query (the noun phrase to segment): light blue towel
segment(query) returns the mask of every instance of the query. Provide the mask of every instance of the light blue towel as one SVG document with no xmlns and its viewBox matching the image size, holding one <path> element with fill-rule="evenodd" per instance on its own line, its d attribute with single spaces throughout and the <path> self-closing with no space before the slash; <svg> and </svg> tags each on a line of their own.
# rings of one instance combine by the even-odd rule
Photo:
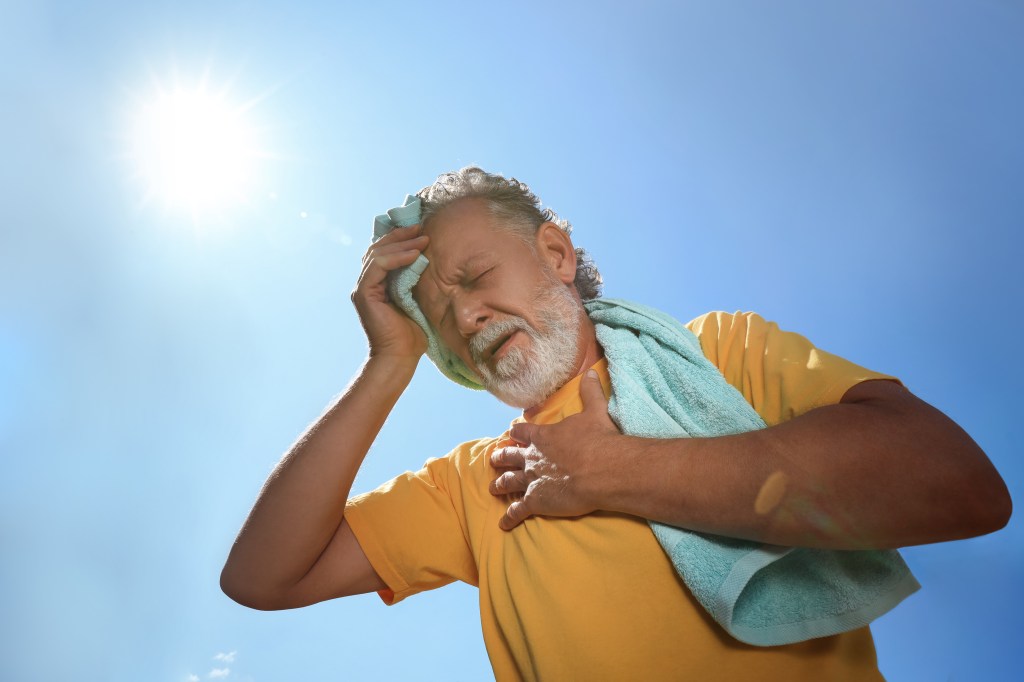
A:
<svg viewBox="0 0 1024 682">
<path fill-rule="evenodd" d="M 864 626 L 894 607 L 920 587 L 897 551 L 841 551 L 783 547 L 694 532 L 651 521 L 651 528 L 687 586 L 713 618 L 733 636 L 746 643 L 763 646 L 787 644 L 835 634 Z M 648 307 L 624 301 L 596 299 L 585 303 L 608 362 L 612 390 L 608 413 L 624 433 L 650 438 L 709 437 L 749 431 L 766 426 L 757 413 L 705 356 L 696 337 L 674 318 Z"/>
<path fill-rule="evenodd" d="M 897 551 L 838 551 L 782 547 L 698 533 L 651 521 L 653 532 L 691 592 L 724 629 L 740 641 L 761 646 L 783 645 L 860 628 L 886 612 L 920 587 Z M 585 303 L 608 362 L 612 386 L 609 414 L 625 434 L 656 438 L 717 436 L 749 431 L 766 426 L 757 413 L 704 355 L 695 336 L 673 318 L 651 308 L 623 301 L 597 299 Z M 429 262 L 422 254 L 413 264 L 392 275 L 389 285 L 390 298 L 425 330 L 428 340 L 428 356 L 446 376 L 466 387 L 482 388 L 478 377 L 441 343 L 412 297 L 411 290 Z M 419 199 L 407 196 L 405 205 L 375 219 L 374 240 L 394 228 L 419 222 Z"/>
</svg>

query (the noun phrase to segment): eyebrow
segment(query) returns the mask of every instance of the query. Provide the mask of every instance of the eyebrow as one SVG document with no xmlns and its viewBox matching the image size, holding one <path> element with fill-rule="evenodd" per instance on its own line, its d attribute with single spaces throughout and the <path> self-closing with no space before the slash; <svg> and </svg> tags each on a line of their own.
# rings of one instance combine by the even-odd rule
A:
<svg viewBox="0 0 1024 682">
<path fill-rule="evenodd" d="M 493 254 L 485 252 L 478 252 L 470 256 L 455 268 L 456 273 L 464 273 L 472 268 L 479 262 L 489 259 Z M 443 307 L 443 313 L 438 323 L 439 327 L 444 325 L 450 310 L 449 299 L 451 298 L 443 295 L 439 297 L 444 299 L 445 303 Z"/>
<path fill-rule="evenodd" d="M 478 252 L 466 259 L 459 267 L 460 270 L 466 270 L 470 268 L 479 261 L 489 259 L 492 254 L 484 252 Z"/>
</svg>

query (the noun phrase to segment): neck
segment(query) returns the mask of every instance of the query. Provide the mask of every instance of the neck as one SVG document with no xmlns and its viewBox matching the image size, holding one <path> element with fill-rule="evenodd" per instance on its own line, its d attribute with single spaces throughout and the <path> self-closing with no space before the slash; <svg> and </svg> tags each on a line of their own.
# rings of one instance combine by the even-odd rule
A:
<svg viewBox="0 0 1024 682">
<path fill-rule="evenodd" d="M 596 363 L 604 357 L 603 350 L 597 342 L 595 326 L 588 316 L 584 315 L 581 329 L 580 340 L 580 350 L 577 357 L 577 370 L 573 377 L 580 376 Z"/>
<path fill-rule="evenodd" d="M 587 314 L 582 315 L 579 342 L 579 350 L 575 359 L 576 371 L 566 382 L 567 384 L 584 373 L 605 356 L 603 350 L 597 342 L 595 326 Z M 524 416 L 528 419 L 544 405 L 547 399 L 536 405 L 524 410 Z"/>
</svg>

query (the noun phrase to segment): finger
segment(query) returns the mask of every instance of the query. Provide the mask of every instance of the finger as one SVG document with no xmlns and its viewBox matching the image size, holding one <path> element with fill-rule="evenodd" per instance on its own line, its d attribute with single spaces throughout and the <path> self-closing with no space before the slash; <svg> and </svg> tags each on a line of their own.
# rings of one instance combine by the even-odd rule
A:
<svg viewBox="0 0 1024 682">
<path fill-rule="evenodd" d="M 538 430 L 543 427 L 526 422 L 521 422 L 513 425 L 510 431 L 510 437 L 515 441 L 522 444 L 527 445 L 534 443 L 534 440 L 538 434 Z"/>
<path fill-rule="evenodd" d="M 383 302 L 390 303 L 390 298 L 385 285 L 389 269 L 384 268 L 380 264 L 368 263 L 361 274 L 350 297 L 353 302 L 359 308 L 361 302 Z M 415 261 L 419 252 L 413 251 L 394 255 L 389 258 L 389 264 L 395 266 L 390 269 L 392 270 L 405 264 L 410 264 Z"/>
<path fill-rule="evenodd" d="M 386 277 L 388 272 L 412 264 L 422 252 L 420 248 L 402 248 L 385 250 L 379 253 L 374 253 L 372 257 L 365 262 L 359 279 L 378 285 Z"/>
<path fill-rule="evenodd" d="M 404 227 L 398 227 L 393 229 L 386 234 L 375 241 L 374 244 L 380 244 L 382 245 L 410 238 L 418 234 L 421 230 L 421 225 L 417 223 L 413 225 Z"/>
<path fill-rule="evenodd" d="M 493 467 L 498 468 L 523 469 L 525 465 L 525 449 L 517 447 L 506 447 L 493 451 L 490 457 L 490 461 Z"/>
<path fill-rule="evenodd" d="M 429 236 L 424 234 L 411 235 L 406 239 L 384 243 L 380 241 L 370 245 L 367 250 L 365 256 L 369 257 L 376 253 L 380 253 L 411 248 L 420 243 L 424 244 L 429 240 Z"/>
<path fill-rule="evenodd" d="M 379 259 L 384 256 L 409 250 L 414 250 L 421 251 L 427 247 L 430 238 L 426 235 L 420 235 L 410 239 L 388 244 L 375 244 L 370 247 L 364 255 L 363 260 L 364 265 Z"/>
<path fill-rule="evenodd" d="M 502 474 L 492 481 L 489 487 L 491 494 L 497 496 L 525 492 L 528 486 L 526 474 L 524 471 L 510 471 Z"/>
<path fill-rule="evenodd" d="M 608 408 L 608 401 L 602 384 L 598 374 L 595 370 L 591 369 L 586 372 L 581 382 L 580 393 L 583 406 L 583 411 L 594 410 L 599 410 L 606 413 Z"/>
<path fill-rule="evenodd" d="M 511 530 L 531 516 L 524 500 L 516 500 L 510 504 L 505 513 L 499 522 L 499 527 L 506 532 Z"/>
</svg>

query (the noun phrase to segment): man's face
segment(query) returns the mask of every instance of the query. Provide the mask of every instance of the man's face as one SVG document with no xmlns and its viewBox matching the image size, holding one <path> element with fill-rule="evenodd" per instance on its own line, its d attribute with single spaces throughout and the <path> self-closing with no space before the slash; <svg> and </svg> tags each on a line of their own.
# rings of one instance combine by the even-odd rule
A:
<svg viewBox="0 0 1024 682">
<path fill-rule="evenodd" d="M 498 228 L 483 199 L 464 199 L 448 207 L 432 218 L 426 231 L 431 241 L 424 254 L 431 261 L 412 292 L 424 313 L 445 344 L 482 378 L 488 390 L 509 405 L 526 408 L 539 403 L 571 377 L 577 368 L 582 307 L 572 290 L 560 280 L 540 253 L 516 235 Z"/>
</svg>

